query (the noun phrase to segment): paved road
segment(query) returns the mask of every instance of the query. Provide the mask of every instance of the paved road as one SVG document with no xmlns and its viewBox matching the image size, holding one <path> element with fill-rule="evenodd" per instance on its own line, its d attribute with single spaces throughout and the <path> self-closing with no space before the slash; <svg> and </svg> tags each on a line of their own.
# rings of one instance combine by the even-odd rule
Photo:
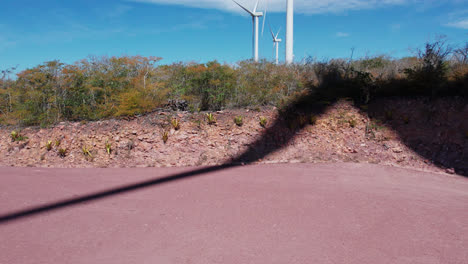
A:
<svg viewBox="0 0 468 264">
<path fill-rule="evenodd" d="M 165 184 L 118 194 L 101 199 L 0 223 L 0 264 L 74 263 L 124 264 L 206 263 L 241 264 L 250 263 L 345 263 L 349 264 L 378 263 L 445 263 L 468 264 L 468 178 L 426 173 L 374 165 L 354 164 L 313 165 L 305 164 L 286 165 L 250 166 L 231 168 Z M 191 169 L 37 169 L 0 168 L 0 215 L 57 201 L 184 171 Z"/>
</svg>

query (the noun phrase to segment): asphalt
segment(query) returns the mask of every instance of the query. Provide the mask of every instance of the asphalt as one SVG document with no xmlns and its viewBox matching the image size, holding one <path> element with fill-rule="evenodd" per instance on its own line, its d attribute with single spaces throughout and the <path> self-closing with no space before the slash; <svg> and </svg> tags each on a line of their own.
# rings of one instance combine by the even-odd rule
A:
<svg viewBox="0 0 468 264">
<path fill-rule="evenodd" d="M 285 164 L 234 167 L 211 170 L 197 168 L 155 169 L 68 169 L 0 168 L 0 264 L 51 263 L 127 263 L 221 263 L 225 264 L 238 263 L 419 263 L 424 264 L 443 263 L 468 264 L 468 178 L 454 175 L 436 174 L 368 164 Z M 191 175 L 163 181 L 169 175 Z M 203 173 L 194 175 L 188 172 L 199 169 Z"/>
</svg>

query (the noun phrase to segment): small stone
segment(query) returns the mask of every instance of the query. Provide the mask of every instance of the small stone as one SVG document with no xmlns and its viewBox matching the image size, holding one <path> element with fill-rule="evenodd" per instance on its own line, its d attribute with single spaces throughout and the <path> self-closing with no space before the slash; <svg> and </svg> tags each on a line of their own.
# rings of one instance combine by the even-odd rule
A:
<svg viewBox="0 0 468 264">
<path fill-rule="evenodd" d="M 395 153 L 401 153 L 404 151 L 400 148 L 394 148 L 393 151 Z"/>
<path fill-rule="evenodd" d="M 446 171 L 446 173 L 451 174 L 452 174 L 452 175 L 456 173 L 455 169 L 453 168 L 448 168 L 444 171 Z"/>
<path fill-rule="evenodd" d="M 357 150 L 350 148 L 348 148 L 348 152 L 353 153 L 358 153 Z"/>
</svg>

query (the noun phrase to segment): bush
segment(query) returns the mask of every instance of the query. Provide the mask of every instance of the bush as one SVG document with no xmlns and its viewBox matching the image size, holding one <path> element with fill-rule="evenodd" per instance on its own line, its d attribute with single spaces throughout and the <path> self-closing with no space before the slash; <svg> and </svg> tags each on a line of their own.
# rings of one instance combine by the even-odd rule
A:
<svg viewBox="0 0 468 264">
<path fill-rule="evenodd" d="M 425 47 L 417 52 L 417 56 L 397 59 L 386 56 L 366 57 L 358 60 L 338 59 L 318 61 L 309 58 L 302 63 L 289 66 L 279 65 L 266 61 L 255 63 L 251 61 L 241 61 L 234 65 L 222 64 L 215 61 L 204 63 L 176 63 L 169 65 L 156 65 L 160 58 L 135 56 L 113 57 L 90 57 L 70 65 L 55 61 L 46 62 L 37 66 L 18 73 L 15 80 L 9 79 L 10 70 L 1 71 L 0 80 L 0 123 L 11 125 L 34 125 L 47 126 L 64 120 L 75 121 L 84 121 L 140 115 L 171 105 L 171 102 L 184 102 L 180 110 L 189 109 L 193 111 L 215 111 L 228 108 L 272 106 L 285 107 L 301 98 L 307 97 L 316 102 L 333 102 L 340 98 L 351 97 L 357 105 L 362 105 L 377 97 L 394 96 L 440 96 L 445 95 L 468 96 L 468 44 L 453 51 L 443 38 L 435 41 L 426 43 Z"/>
<path fill-rule="evenodd" d="M 419 63 L 414 67 L 405 69 L 405 71 L 411 84 L 408 88 L 411 95 L 428 95 L 432 96 L 439 95 L 445 95 L 451 93 L 447 89 L 446 82 L 447 84 L 447 75 L 449 71 L 449 65 L 447 61 L 448 56 L 452 53 L 451 47 L 447 45 L 444 39 L 441 38 L 433 42 L 426 42 L 424 50 L 418 50 Z"/>
</svg>

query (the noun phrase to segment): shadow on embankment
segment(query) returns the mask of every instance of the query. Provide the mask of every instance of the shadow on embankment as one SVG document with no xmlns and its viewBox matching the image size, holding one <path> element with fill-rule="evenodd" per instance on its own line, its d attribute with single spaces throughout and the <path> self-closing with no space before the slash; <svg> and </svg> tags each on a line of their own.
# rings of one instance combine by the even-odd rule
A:
<svg viewBox="0 0 468 264">
<path fill-rule="evenodd" d="M 309 92 L 282 109 L 279 116 L 260 139 L 251 144 L 248 150 L 225 164 L 172 175 L 103 191 L 44 205 L 8 213 L 0 216 L 0 224 L 4 224 L 12 221 L 94 201 L 109 197 L 194 177 L 254 162 L 286 146 L 313 116 L 317 116 L 325 112 L 330 105 L 343 98 L 352 98 L 355 104 L 375 122 L 381 122 L 395 130 L 406 145 L 418 154 L 438 166 L 452 168 L 460 175 L 468 177 L 468 109 L 467 105 L 468 87 L 468 74 L 464 77 L 463 81 L 445 82 L 442 90 L 433 87 L 427 91 L 421 92 L 416 84 L 409 80 L 389 80 L 382 82 L 368 82 L 368 76 L 356 75 L 342 76 L 331 70 L 320 76 L 320 85 L 309 84 Z M 283 138 L 278 139 L 275 132 L 287 126 L 291 130 Z M 401 100 L 395 95 L 404 96 L 406 100 Z M 440 96 L 447 97 L 440 102 Z M 444 106 L 451 109 L 439 109 Z M 408 105 L 401 105 L 403 101 Z"/>
</svg>

